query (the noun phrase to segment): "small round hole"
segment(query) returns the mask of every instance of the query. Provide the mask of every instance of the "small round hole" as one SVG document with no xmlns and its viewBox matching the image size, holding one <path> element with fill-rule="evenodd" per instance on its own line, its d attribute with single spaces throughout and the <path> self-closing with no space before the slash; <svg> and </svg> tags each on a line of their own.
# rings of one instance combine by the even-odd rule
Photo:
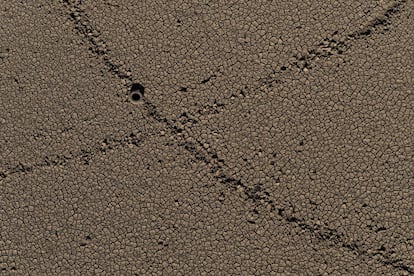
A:
<svg viewBox="0 0 414 276">
<path fill-rule="evenodd" d="M 140 101 L 143 98 L 144 94 L 145 87 L 138 83 L 134 83 L 131 85 L 130 92 L 130 100 L 135 103 Z"/>
<path fill-rule="evenodd" d="M 133 102 L 137 102 L 141 100 L 142 96 L 140 92 L 136 91 L 135 91 L 131 93 L 131 99 Z"/>
</svg>

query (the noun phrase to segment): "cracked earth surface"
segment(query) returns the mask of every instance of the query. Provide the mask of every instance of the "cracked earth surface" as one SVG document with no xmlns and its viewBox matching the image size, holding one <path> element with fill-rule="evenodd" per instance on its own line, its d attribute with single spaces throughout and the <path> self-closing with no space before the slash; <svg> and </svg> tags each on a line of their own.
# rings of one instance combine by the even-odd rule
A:
<svg viewBox="0 0 414 276">
<path fill-rule="evenodd" d="M 269 1 L 247 2 L 199 1 L 136 3 L 132 1 L 63 1 L 27 3 L 14 1 L 5 3 L 1 11 L 1 32 L 0 59 L 2 95 L 0 117 L 2 130 L 0 134 L 1 272 L 20 274 L 88 274 L 133 275 L 161 274 L 332 275 L 414 275 L 414 185 L 413 34 L 413 3 L 409 1 L 328 1 L 324 4 L 313 1 Z M 132 104 L 130 94 L 134 84 L 142 86 L 141 97 Z"/>
</svg>

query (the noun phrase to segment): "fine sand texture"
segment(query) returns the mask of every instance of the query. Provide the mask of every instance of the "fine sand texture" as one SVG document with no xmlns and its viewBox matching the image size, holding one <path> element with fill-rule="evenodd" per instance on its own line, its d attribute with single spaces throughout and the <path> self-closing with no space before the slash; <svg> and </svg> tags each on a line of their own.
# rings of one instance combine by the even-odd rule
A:
<svg viewBox="0 0 414 276">
<path fill-rule="evenodd" d="M 256 0 L 154 0 L 38 0 L 34 1 L 0 0 L 0 275 L 414 275 L 414 0 Z"/>
</svg>

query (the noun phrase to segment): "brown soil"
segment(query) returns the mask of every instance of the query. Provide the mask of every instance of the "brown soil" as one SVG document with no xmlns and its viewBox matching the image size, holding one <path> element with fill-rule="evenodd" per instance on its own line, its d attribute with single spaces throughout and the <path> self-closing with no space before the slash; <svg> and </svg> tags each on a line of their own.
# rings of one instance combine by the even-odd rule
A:
<svg viewBox="0 0 414 276">
<path fill-rule="evenodd" d="M 394 0 L 264 1 L 145 1 L 40 0 L 36 1 L 3 1 L 0 10 L 0 274 L 9 275 L 363 275 L 414 275 L 414 28 L 414 2 Z"/>
</svg>

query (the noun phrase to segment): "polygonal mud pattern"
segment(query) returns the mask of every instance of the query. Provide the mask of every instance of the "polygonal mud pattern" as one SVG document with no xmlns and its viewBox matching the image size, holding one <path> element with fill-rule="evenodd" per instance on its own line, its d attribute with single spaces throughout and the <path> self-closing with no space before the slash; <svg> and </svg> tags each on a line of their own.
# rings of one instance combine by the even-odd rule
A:
<svg viewBox="0 0 414 276">
<path fill-rule="evenodd" d="M 6 275 L 95 274 L 122 275 L 199 275 L 409 275 L 414 274 L 414 94 L 413 1 L 403 0 L 337 1 L 137 1 L 41 0 L 4 2 L 1 6 L 0 82 L 2 94 L 0 105 L 0 198 L 1 240 L 0 271 Z"/>
</svg>

